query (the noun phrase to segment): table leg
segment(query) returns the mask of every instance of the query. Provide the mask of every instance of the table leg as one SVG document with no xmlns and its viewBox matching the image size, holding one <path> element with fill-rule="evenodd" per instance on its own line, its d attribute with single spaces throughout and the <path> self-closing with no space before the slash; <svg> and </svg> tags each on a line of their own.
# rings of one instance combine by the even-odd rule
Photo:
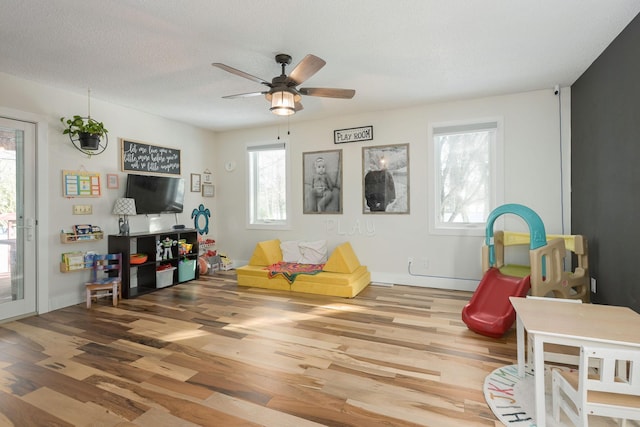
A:
<svg viewBox="0 0 640 427">
<path fill-rule="evenodd" d="M 533 347 L 535 391 L 535 418 L 537 427 L 544 427 L 546 423 L 545 396 L 544 345 L 543 341 L 538 334 L 532 334 L 534 349 Z"/>
<path fill-rule="evenodd" d="M 518 373 L 519 377 L 524 378 L 525 374 L 525 334 L 524 327 L 521 320 L 519 314 L 516 317 L 517 343 L 517 353 Z"/>
</svg>

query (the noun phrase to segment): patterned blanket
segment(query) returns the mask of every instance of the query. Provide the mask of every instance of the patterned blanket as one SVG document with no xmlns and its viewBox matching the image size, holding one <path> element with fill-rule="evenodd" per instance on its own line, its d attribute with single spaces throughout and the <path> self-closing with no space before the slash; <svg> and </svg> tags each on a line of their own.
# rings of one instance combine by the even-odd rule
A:
<svg viewBox="0 0 640 427">
<path fill-rule="evenodd" d="M 314 275 L 322 271 L 324 264 L 305 264 L 295 263 L 279 262 L 264 268 L 268 270 L 268 277 L 271 278 L 281 274 L 291 285 L 299 274 L 305 274 Z"/>
</svg>

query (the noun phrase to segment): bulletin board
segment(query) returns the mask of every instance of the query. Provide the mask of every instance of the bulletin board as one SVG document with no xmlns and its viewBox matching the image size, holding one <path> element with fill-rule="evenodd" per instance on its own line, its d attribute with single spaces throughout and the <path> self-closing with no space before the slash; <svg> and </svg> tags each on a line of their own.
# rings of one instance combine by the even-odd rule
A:
<svg viewBox="0 0 640 427">
<path fill-rule="evenodd" d="M 100 174 L 98 173 L 83 171 L 62 170 L 63 182 L 63 193 L 64 197 L 100 197 L 101 195 Z"/>
</svg>

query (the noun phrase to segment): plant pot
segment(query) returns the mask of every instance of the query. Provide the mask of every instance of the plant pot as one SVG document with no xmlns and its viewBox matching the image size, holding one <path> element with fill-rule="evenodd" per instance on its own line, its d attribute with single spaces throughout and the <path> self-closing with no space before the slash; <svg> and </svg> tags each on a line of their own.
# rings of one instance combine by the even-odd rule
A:
<svg viewBox="0 0 640 427">
<path fill-rule="evenodd" d="M 100 141 L 101 134 L 94 134 L 83 132 L 79 132 L 78 137 L 80 144 L 80 148 L 88 150 L 98 150 Z"/>
</svg>

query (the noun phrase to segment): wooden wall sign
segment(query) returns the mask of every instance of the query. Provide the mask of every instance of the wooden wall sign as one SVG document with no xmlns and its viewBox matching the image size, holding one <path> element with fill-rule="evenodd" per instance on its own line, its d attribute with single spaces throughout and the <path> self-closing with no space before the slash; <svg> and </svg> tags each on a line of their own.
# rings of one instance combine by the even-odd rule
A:
<svg viewBox="0 0 640 427">
<path fill-rule="evenodd" d="M 334 130 L 334 142 L 335 144 L 369 140 L 373 140 L 373 126 L 366 126 L 364 127 L 352 128 L 346 129 Z"/>
<path fill-rule="evenodd" d="M 122 171 L 145 172 L 177 175 L 181 175 L 181 150 L 170 148 L 157 146 L 137 141 L 129 140 L 121 138 L 121 167 Z"/>
</svg>

